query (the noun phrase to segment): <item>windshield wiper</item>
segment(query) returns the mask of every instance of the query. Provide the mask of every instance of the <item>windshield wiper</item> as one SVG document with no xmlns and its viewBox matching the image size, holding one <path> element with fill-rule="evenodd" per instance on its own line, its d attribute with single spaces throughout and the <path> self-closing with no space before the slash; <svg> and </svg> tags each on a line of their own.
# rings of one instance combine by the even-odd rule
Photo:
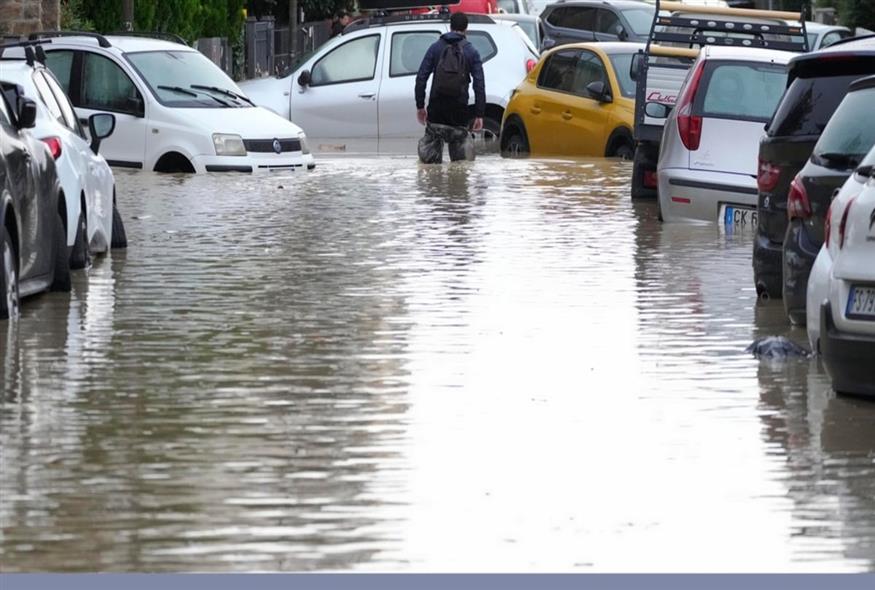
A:
<svg viewBox="0 0 875 590">
<path fill-rule="evenodd" d="M 167 90 L 176 92 L 181 94 L 185 94 L 190 96 L 197 97 L 198 94 L 184 88 L 178 86 L 174 86 L 158 85 L 156 88 L 163 90 Z"/>
<path fill-rule="evenodd" d="M 826 152 L 818 153 L 815 155 L 819 158 L 837 166 L 843 166 L 845 169 L 852 168 L 860 162 L 861 158 L 856 155 L 840 153 Z"/>
<path fill-rule="evenodd" d="M 195 89 L 204 90 L 209 90 L 220 93 L 233 98 L 247 102 L 251 105 L 255 107 L 255 103 L 253 102 L 247 97 L 227 89 L 222 88 L 214 86 L 209 86 L 194 84 L 190 85 L 190 87 Z"/>
</svg>

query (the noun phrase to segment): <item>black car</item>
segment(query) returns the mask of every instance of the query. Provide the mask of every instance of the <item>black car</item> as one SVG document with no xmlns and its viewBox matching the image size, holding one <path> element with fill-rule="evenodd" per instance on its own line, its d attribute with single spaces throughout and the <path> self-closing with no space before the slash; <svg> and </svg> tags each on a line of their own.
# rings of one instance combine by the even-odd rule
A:
<svg viewBox="0 0 875 590">
<path fill-rule="evenodd" d="M 557 45 L 580 42 L 611 41 L 647 42 L 655 11 L 654 7 L 637 0 L 589 0 L 565 1 L 561 0 L 557 3 L 548 5 L 541 14 L 544 30 L 544 36 L 541 49 L 548 49 Z"/>
<path fill-rule="evenodd" d="M 807 284 L 812 265 L 824 241 L 825 221 L 834 194 L 854 171 L 875 143 L 875 75 L 853 82 L 815 145 L 808 161 L 791 183 L 787 205 L 788 225 L 783 245 L 783 281 L 784 307 L 793 324 L 805 324 Z"/>
<path fill-rule="evenodd" d="M 758 184 L 758 225 L 753 247 L 754 282 L 758 295 L 765 297 L 782 297 L 783 281 L 782 277 L 783 243 L 787 229 L 787 200 L 791 182 L 810 156 L 815 143 L 838 105 L 846 94 L 849 84 L 858 78 L 875 73 L 875 36 L 838 42 L 823 50 L 797 56 L 790 61 L 788 73 L 788 86 L 767 128 L 759 147 Z"/>
<path fill-rule="evenodd" d="M 52 156 L 46 144 L 32 137 L 27 129 L 34 126 L 37 105 L 16 89 L 15 93 L 0 93 L 0 320 L 18 315 L 20 298 L 46 289 L 69 291 L 71 286 L 66 243 L 66 233 L 59 207 L 60 186 Z"/>
</svg>

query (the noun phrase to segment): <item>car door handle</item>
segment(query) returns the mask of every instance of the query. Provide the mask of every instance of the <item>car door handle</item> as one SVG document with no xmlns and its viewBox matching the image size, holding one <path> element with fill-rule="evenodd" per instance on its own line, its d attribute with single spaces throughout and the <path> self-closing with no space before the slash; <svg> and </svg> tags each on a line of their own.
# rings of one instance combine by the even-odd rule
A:
<svg viewBox="0 0 875 590">
<path fill-rule="evenodd" d="M 357 95 L 360 96 L 358 97 L 365 99 L 372 99 L 375 97 L 375 93 L 361 93 Z"/>
<path fill-rule="evenodd" d="M 542 109 L 540 107 L 534 106 L 536 107 L 531 107 L 530 110 L 531 113 L 536 115 L 541 113 Z"/>
<path fill-rule="evenodd" d="M 568 120 L 572 119 L 573 116 L 571 112 L 569 111 L 564 111 L 561 116 L 564 120 Z"/>
<path fill-rule="evenodd" d="M 82 125 L 87 127 L 89 122 L 88 118 L 79 118 L 79 123 Z"/>
</svg>

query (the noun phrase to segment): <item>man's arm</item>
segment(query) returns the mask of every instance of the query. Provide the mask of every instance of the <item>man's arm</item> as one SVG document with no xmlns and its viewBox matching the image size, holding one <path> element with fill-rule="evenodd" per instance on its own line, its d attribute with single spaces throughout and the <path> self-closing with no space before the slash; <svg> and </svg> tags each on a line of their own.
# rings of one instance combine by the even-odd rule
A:
<svg viewBox="0 0 875 590">
<path fill-rule="evenodd" d="M 485 89 L 485 80 L 482 61 L 481 57 L 477 51 L 472 46 L 471 72 L 473 88 L 475 100 L 475 117 L 483 119 L 485 113 L 486 100 Z"/>
<path fill-rule="evenodd" d="M 435 47 L 433 44 L 425 54 L 418 71 L 415 82 L 415 99 L 417 109 L 425 109 L 425 94 L 426 84 L 429 77 L 433 72 L 435 67 Z"/>
</svg>

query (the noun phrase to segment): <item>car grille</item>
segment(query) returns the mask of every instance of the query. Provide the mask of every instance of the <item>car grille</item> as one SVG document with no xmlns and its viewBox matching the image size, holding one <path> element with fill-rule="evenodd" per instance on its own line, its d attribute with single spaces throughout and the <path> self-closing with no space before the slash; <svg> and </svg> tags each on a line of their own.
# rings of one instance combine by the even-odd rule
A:
<svg viewBox="0 0 875 590">
<path fill-rule="evenodd" d="M 273 145 L 275 139 L 244 139 L 243 142 L 247 152 L 264 153 L 275 153 Z M 301 143 L 299 139 L 285 138 L 287 139 L 279 139 L 281 147 L 281 153 L 290 152 L 301 151 Z"/>
</svg>

